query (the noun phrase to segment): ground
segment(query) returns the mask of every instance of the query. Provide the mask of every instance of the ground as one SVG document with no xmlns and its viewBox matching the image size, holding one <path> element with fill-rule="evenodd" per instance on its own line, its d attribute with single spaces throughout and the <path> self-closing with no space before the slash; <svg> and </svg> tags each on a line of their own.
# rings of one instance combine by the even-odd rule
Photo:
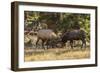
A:
<svg viewBox="0 0 100 73">
<path fill-rule="evenodd" d="M 46 50 L 42 49 L 34 49 L 30 48 L 32 49 L 28 48 L 25 48 L 24 54 L 25 52 L 25 58 L 23 59 L 27 62 L 32 61 L 37 61 L 52 60 L 63 60 L 78 59 L 83 59 L 90 58 L 90 51 L 89 47 L 85 48 L 75 47 L 72 49 L 68 47 L 64 47 L 66 48 L 56 48 L 44 49 Z"/>
</svg>

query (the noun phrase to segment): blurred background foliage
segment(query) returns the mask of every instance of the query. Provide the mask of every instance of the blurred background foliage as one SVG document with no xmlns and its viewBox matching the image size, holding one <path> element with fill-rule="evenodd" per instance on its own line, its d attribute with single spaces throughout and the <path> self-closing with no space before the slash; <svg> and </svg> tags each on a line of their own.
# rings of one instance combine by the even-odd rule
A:
<svg viewBox="0 0 100 73">
<path fill-rule="evenodd" d="M 25 11 L 24 14 L 25 29 L 30 28 L 31 30 L 36 28 L 47 29 L 51 29 L 56 32 L 66 33 L 64 32 L 69 31 L 75 29 L 84 29 L 87 35 L 87 36 L 86 40 L 89 41 L 90 39 L 90 14 L 73 13 L 63 13 L 49 12 L 41 12 L 29 11 Z"/>
</svg>

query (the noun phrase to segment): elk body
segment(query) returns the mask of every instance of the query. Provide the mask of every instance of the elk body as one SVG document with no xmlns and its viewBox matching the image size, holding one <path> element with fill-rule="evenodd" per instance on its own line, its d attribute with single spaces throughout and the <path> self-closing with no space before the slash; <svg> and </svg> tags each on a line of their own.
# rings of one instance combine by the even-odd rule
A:
<svg viewBox="0 0 100 73">
<path fill-rule="evenodd" d="M 50 29 L 42 29 L 38 31 L 37 34 L 37 36 L 36 47 L 40 39 L 42 42 L 42 48 L 46 49 L 45 48 L 44 46 L 46 45 L 48 49 L 49 44 L 50 46 L 49 42 L 52 40 L 56 39 L 57 37 L 57 35 Z"/>
<path fill-rule="evenodd" d="M 85 41 L 86 37 L 86 32 L 83 30 L 79 29 L 77 30 L 68 31 L 62 36 L 61 40 L 62 44 L 63 47 L 67 41 L 70 41 L 70 45 L 72 49 L 73 47 L 73 41 L 76 40 L 78 41 L 79 40 L 83 41 L 82 42 L 81 48 L 85 45 L 86 48 L 86 39 Z"/>
</svg>

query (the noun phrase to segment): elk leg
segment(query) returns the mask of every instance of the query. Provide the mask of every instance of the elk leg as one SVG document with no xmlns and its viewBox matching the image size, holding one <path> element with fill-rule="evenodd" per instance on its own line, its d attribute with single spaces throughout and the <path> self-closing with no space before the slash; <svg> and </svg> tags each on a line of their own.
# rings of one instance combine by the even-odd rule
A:
<svg viewBox="0 0 100 73">
<path fill-rule="evenodd" d="M 82 40 L 82 44 L 81 48 L 85 47 L 84 46 L 84 44 L 86 49 L 86 41 L 84 40 Z"/>
<path fill-rule="evenodd" d="M 86 40 L 83 40 L 83 42 L 85 46 L 86 49 Z"/>
<path fill-rule="evenodd" d="M 82 44 L 81 48 L 83 48 L 83 41 L 82 39 Z"/>
<path fill-rule="evenodd" d="M 47 46 L 47 50 L 49 47 L 49 40 L 48 39 L 46 44 Z"/>
<path fill-rule="evenodd" d="M 86 49 L 86 41 L 84 41 L 85 47 Z"/>
<path fill-rule="evenodd" d="M 73 40 L 71 40 L 70 43 L 71 48 L 73 49 Z"/>
<path fill-rule="evenodd" d="M 40 39 L 38 38 L 36 42 L 36 49 L 38 44 L 38 43 Z"/>
<path fill-rule="evenodd" d="M 42 48 L 45 49 L 44 45 L 45 41 L 46 40 L 42 40 Z"/>
</svg>

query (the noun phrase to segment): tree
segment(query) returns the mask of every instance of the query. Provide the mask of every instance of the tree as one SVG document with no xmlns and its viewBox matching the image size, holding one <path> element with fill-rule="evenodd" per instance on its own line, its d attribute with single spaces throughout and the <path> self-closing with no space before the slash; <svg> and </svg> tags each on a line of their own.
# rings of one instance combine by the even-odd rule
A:
<svg viewBox="0 0 100 73">
<path fill-rule="evenodd" d="M 39 23 L 40 23 L 44 30 L 44 28 L 46 28 L 51 29 L 57 32 L 62 31 L 60 32 L 64 32 L 75 29 L 81 29 L 81 28 L 85 30 L 87 34 L 87 41 L 91 40 L 90 39 L 90 14 L 86 14 L 74 13 L 64 13 L 50 12 L 39 12 L 29 11 L 25 11 L 25 20 L 29 20 L 28 23 L 28 24 L 31 28 L 33 25 L 33 28 L 35 24 L 33 24 L 31 23 L 34 22 L 39 22 L 37 23 L 36 24 L 39 25 Z"/>
</svg>

